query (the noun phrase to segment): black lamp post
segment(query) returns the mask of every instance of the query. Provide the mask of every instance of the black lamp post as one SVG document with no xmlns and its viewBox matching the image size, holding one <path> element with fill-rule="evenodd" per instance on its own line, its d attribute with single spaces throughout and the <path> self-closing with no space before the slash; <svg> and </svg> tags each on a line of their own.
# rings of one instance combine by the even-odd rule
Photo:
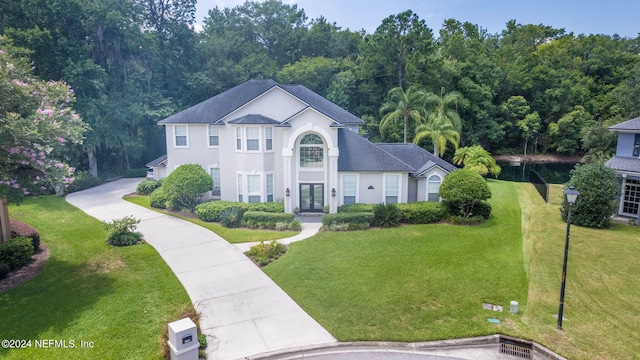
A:
<svg viewBox="0 0 640 360">
<path fill-rule="evenodd" d="M 565 245 L 563 267 L 562 274 L 561 287 L 559 307 L 557 329 L 562 330 L 563 311 L 564 303 L 565 287 L 569 245 L 570 231 L 572 208 L 577 199 L 580 194 L 572 185 L 566 190 L 564 191 L 568 204 L 567 224 Z"/>
</svg>

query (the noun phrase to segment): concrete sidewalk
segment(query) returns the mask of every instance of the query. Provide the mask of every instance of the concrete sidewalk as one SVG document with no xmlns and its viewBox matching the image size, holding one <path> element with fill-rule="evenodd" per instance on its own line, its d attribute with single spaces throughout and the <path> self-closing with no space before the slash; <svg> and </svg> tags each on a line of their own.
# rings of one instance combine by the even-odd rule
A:
<svg viewBox="0 0 640 360">
<path fill-rule="evenodd" d="M 122 199 L 123 195 L 134 192 L 137 185 L 142 179 L 124 179 L 72 194 L 67 197 L 67 201 L 97 219 L 107 221 L 129 215 L 142 220 L 138 227 L 147 242 L 155 248 L 180 280 L 194 304 L 202 314 L 201 328 L 208 338 L 208 359 L 238 359 L 262 353 L 311 345 L 336 343 L 335 339 L 311 317 L 238 249 L 214 233 L 197 225 L 132 204 Z"/>
</svg>

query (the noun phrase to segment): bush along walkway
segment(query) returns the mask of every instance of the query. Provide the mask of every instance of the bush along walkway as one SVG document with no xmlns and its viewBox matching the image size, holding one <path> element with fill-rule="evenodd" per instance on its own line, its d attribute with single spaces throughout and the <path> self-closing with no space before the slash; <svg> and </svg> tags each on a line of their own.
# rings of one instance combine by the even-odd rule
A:
<svg viewBox="0 0 640 360">
<path fill-rule="evenodd" d="M 294 236 L 282 239 L 276 240 L 279 243 L 287 245 L 291 243 L 307 239 L 317 234 L 321 227 L 322 227 L 322 223 L 303 216 L 297 217 L 301 222 L 301 227 L 302 229 L 300 233 Z M 249 251 L 251 247 L 255 246 L 260 244 L 260 242 L 251 242 L 249 243 L 240 243 L 232 244 L 243 253 Z"/>
<path fill-rule="evenodd" d="M 123 179 L 69 195 L 66 200 L 90 215 L 104 221 L 110 221 L 127 215 L 141 220 L 138 229 L 143 235 L 145 240 L 155 248 L 180 280 L 197 309 L 201 312 L 200 328 L 208 339 L 208 359 L 237 359 L 257 354 L 296 347 L 333 343 L 337 341 L 283 291 L 248 258 L 240 251 L 216 234 L 200 226 L 132 204 L 122 199 L 123 195 L 134 192 L 139 179 Z"/>
</svg>

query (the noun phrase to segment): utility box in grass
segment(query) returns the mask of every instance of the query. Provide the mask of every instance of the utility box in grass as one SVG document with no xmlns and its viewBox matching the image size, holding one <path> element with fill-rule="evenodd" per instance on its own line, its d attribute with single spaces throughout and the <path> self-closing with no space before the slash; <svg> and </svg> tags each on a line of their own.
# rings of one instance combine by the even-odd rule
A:
<svg viewBox="0 0 640 360">
<path fill-rule="evenodd" d="M 168 343 L 170 351 L 170 356 L 171 360 L 198 360 L 199 358 L 198 354 L 199 344 L 197 336 L 197 328 L 191 319 L 186 318 L 168 324 Z"/>
</svg>

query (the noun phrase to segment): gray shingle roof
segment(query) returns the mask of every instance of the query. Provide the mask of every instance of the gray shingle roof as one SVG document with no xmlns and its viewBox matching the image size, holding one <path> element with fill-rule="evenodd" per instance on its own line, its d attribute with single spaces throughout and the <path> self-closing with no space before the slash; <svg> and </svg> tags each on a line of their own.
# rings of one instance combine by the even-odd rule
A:
<svg viewBox="0 0 640 360">
<path fill-rule="evenodd" d="M 605 165 L 610 168 L 623 172 L 629 172 L 640 173 L 640 158 L 629 157 L 615 156 L 606 162 Z"/>
<path fill-rule="evenodd" d="M 281 85 L 273 80 L 250 80 L 180 112 L 160 121 L 159 125 L 172 124 L 188 124 L 192 123 L 211 124 L 220 120 L 262 94 L 276 86 L 291 94 L 326 116 L 341 124 L 364 124 L 364 121 L 314 92 L 301 85 Z"/>
<path fill-rule="evenodd" d="M 161 156 L 146 164 L 146 167 L 163 166 L 167 165 L 166 164 L 162 164 L 167 160 L 167 154 L 165 154 Z"/>
<path fill-rule="evenodd" d="M 384 171 L 413 172 L 415 169 L 408 164 L 390 154 L 371 142 L 352 131 L 347 129 L 338 129 L 338 145 L 340 153 L 338 160 L 338 171 Z"/>
<path fill-rule="evenodd" d="M 450 172 L 456 169 L 455 166 L 442 159 L 437 157 L 426 150 L 414 144 L 409 143 L 405 144 L 401 143 L 381 143 L 383 144 L 376 144 L 382 149 L 416 169 L 412 172 L 416 175 L 419 175 L 424 172 L 435 166 L 438 166 L 447 171 Z"/>
<path fill-rule="evenodd" d="M 253 114 L 251 114 L 226 122 L 232 124 L 279 124 L 280 122 L 271 118 L 265 116 Z"/>
<path fill-rule="evenodd" d="M 609 129 L 615 131 L 620 131 L 639 130 L 640 132 L 640 117 L 636 117 L 638 118 L 631 119 L 622 123 L 611 126 Z"/>
</svg>

